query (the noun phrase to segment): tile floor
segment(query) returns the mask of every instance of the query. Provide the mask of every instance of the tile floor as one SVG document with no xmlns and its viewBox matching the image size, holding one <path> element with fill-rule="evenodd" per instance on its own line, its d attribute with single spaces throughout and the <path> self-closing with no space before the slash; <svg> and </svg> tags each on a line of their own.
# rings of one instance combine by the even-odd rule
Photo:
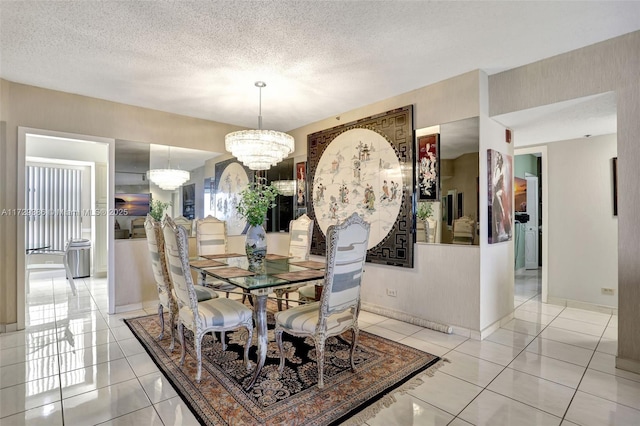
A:
<svg viewBox="0 0 640 426">
<path fill-rule="evenodd" d="M 535 271 L 516 276 L 515 318 L 482 342 L 437 332 L 366 312 L 361 313 L 360 322 L 363 329 L 444 357 L 451 361 L 413 390 L 396 397 L 397 401 L 367 422 L 367 426 L 414 425 L 640 425 L 640 375 L 614 369 L 617 340 L 617 317 L 588 311 L 541 304 L 539 300 L 539 274 Z M 155 313 L 155 309 L 108 316 L 105 280 L 78 279 L 78 297 L 72 297 L 64 278 L 33 280 L 28 298 L 27 330 L 0 335 L 0 425 L 92 425 L 97 424 L 130 425 L 191 425 L 196 421 L 123 322 L 121 318 Z"/>
</svg>

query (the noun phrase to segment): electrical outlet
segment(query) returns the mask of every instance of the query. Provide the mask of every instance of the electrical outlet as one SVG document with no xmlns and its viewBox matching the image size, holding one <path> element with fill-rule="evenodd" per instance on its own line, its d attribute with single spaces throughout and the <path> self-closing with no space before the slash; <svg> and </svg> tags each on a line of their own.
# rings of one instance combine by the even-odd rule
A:
<svg viewBox="0 0 640 426">
<path fill-rule="evenodd" d="M 615 291 L 613 288 L 601 288 L 601 291 L 603 295 L 614 295 Z"/>
<path fill-rule="evenodd" d="M 387 291 L 387 295 L 391 297 L 397 297 L 397 291 L 396 289 L 392 289 L 388 288 Z"/>
</svg>

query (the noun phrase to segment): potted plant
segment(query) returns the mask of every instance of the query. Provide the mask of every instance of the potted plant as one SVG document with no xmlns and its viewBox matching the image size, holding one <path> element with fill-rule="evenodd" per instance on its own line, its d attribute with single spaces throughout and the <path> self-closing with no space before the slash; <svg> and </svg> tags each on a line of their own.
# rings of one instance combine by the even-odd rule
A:
<svg viewBox="0 0 640 426">
<path fill-rule="evenodd" d="M 267 248 L 266 233 L 263 226 L 269 208 L 274 207 L 276 198 L 279 193 L 278 189 L 274 186 L 265 184 L 266 179 L 257 177 L 255 181 L 251 183 L 243 190 L 239 194 L 239 200 L 236 208 L 239 215 L 247 220 L 250 226 L 247 231 L 246 236 L 245 248 L 249 262 L 250 268 L 254 270 L 259 269 L 262 265 L 267 252 Z"/>
<path fill-rule="evenodd" d="M 416 215 L 419 220 L 423 222 L 425 230 L 425 236 L 427 243 L 429 240 L 429 224 L 427 219 L 430 217 L 433 211 L 432 204 L 427 202 L 419 202 L 417 210 Z"/>
<path fill-rule="evenodd" d="M 163 217 L 165 210 L 172 205 L 171 202 L 165 202 L 158 200 L 152 200 L 150 207 L 150 211 L 149 214 L 157 221 L 161 221 Z"/>
</svg>

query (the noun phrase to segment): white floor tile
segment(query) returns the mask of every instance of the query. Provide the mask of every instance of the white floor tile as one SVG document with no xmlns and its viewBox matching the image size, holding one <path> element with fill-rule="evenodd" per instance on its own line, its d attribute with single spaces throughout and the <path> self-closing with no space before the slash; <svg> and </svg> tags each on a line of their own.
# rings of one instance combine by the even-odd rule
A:
<svg viewBox="0 0 640 426">
<path fill-rule="evenodd" d="M 563 318 L 575 320 L 584 322 L 596 325 L 602 325 L 607 326 L 612 315 L 572 308 L 566 308 L 562 313 L 558 315 L 559 318 Z"/>
<path fill-rule="evenodd" d="M 27 362 L 28 361 L 48 357 L 55 357 L 57 354 L 57 350 L 54 343 L 53 345 L 48 345 L 38 348 L 31 348 L 27 346 L 19 346 L 0 350 L 0 367 Z"/>
<path fill-rule="evenodd" d="M 451 414 L 456 415 L 471 401 L 482 391 L 482 388 L 439 371 L 432 377 L 424 376 L 424 383 L 416 388 L 407 392 L 411 395 Z"/>
<path fill-rule="evenodd" d="M 58 356 L 50 356 L 52 357 L 41 358 L 11 365 L 0 367 L 0 388 L 5 388 L 30 381 L 51 376 L 55 376 L 59 373 Z"/>
<path fill-rule="evenodd" d="M 127 381 L 88 392 L 63 400 L 64 414 L 65 424 L 80 425 L 95 425 L 124 415 L 143 408 L 149 406 L 150 402 L 137 379 Z"/>
<path fill-rule="evenodd" d="M 132 333 L 130 329 L 127 325 L 124 325 L 120 327 L 111 327 L 111 331 L 116 340 L 119 341 L 127 339 L 135 338 L 134 334 Z"/>
<path fill-rule="evenodd" d="M 158 414 L 153 406 L 150 406 L 124 415 L 100 424 L 100 426 L 164 426 Z"/>
<path fill-rule="evenodd" d="M 562 417 L 575 392 L 574 389 L 508 368 L 504 371 L 489 385 L 487 389 L 505 396 L 516 400 L 556 416 Z"/>
<path fill-rule="evenodd" d="M 615 366 L 616 356 L 600 352 L 595 352 L 587 368 L 614 375 L 634 381 L 640 382 L 640 375 L 632 372 L 616 368 Z"/>
<path fill-rule="evenodd" d="M 588 369 L 578 389 L 584 392 L 630 407 L 640 410 L 640 382 L 634 381 L 613 375 L 590 369 Z"/>
<path fill-rule="evenodd" d="M 378 323 L 368 327 L 364 330 L 368 332 L 385 338 L 394 341 L 398 342 L 408 336 L 382 327 Z"/>
<path fill-rule="evenodd" d="M 453 420 L 453 421 L 449 423 L 449 426 L 474 426 L 470 423 L 465 421 L 458 417 Z"/>
<path fill-rule="evenodd" d="M 83 348 L 105 344 L 115 342 L 115 339 L 108 328 L 91 332 L 75 334 L 71 332 L 65 334 L 64 338 L 58 341 L 58 348 L 60 352 L 64 352 L 73 351 L 79 348 Z"/>
<path fill-rule="evenodd" d="M 503 345 L 485 340 L 481 341 L 470 339 L 465 342 L 456 348 L 457 351 L 501 365 L 506 366 L 519 354 L 521 350 L 509 346 Z"/>
<path fill-rule="evenodd" d="M 556 305 L 549 304 L 545 304 L 541 302 L 533 300 L 531 300 L 522 304 L 518 309 L 527 311 L 540 313 L 552 316 L 556 316 L 565 309 L 565 307 Z"/>
<path fill-rule="evenodd" d="M 136 376 L 140 377 L 149 374 L 154 373 L 159 371 L 157 366 L 146 352 L 130 356 L 128 356 L 127 359 Z"/>
<path fill-rule="evenodd" d="M 118 343 L 125 356 L 130 356 L 142 353 L 146 353 L 144 348 L 136 338 L 128 339 L 118 341 Z"/>
<path fill-rule="evenodd" d="M 538 337 L 529 344 L 525 350 L 529 352 L 537 353 L 545 356 L 582 366 L 587 366 L 593 354 L 593 350 L 589 350 L 581 347 L 567 344 L 539 337 Z"/>
<path fill-rule="evenodd" d="M 423 329 L 422 327 L 412 324 L 394 319 L 385 319 L 387 320 L 377 323 L 376 325 L 396 332 L 404 335 L 409 336 Z"/>
<path fill-rule="evenodd" d="M 535 323 L 546 325 L 548 324 L 556 318 L 555 316 L 537 312 L 533 312 L 522 310 L 516 310 L 514 314 L 514 318 Z"/>
<path fill-rule="evenodd" d="M 578 391 L 575 396 L 569 409 L 566 415 L 566 419 L 581 425 L 586 426 L 619 425 L 640 425 L 640 411 L 623 405 L 582 392 Z"/>
<path fill-rule="evenodd" d="M 374 324 L 387 320 L 388 318 L 377 314 L 361 310 L 359 314 L 358 319 L 366 322 L 370 324 Z"/>
<path fill-rule="evenodd" d="M 139 376 L 139 380 L 147 395 L 153 404 L 172 398 L 178 395 L 170 383 L 161 372 L 158 371 L 147 375 Z"/>
<path fill-rule="evenodd" d="M 595 350 L 600 339 L 597 337 L 592 335 L 556 328 L 551 325 L 540 333 L 540 337 L 571 345 L 582 347 L 586 349 Z"/>
<path fill-rule="evenodd" d="M 441 357 L 448 353 L 451 349 L 418 339 L 409 336 L 399 341 L 401 343 L 419 350 Z"/>
<path fill-rule="evenodd" d="M 595 336 L 601 337 L 607 325 L 597 325 L 575 320 L 558 317 L 549 324 L 551 326 L 557 328 L 578 332 Z"/>
<path fill-rule="evenodd" d="M 516 332 L 511 330 L 500 328 L 490 335 L 484 340 L 491 341 L 495 343 L 499 343 L 504 345 L 513 347 L 517 349 L 524 349 L 535 337 L 530 335 Z"/>
<path fill-rule="evenodd" d="M 119 359 L 124 358 L 124 354 L 117 343 L 113 342 L 106 344 L 81 348 L 68 352 L 64 352 L 59 355 L 60 361 L 60 371 L 63 373 L 68 371 L 86 367 Z"/>
<path fill-rule="evenodd" d="M 44 405 L 6 417 L 0 419 L 0 426 L 63 426 L 62 409 L 62 405 L 60 401 Z"/>
<path fill-rule="evenodd" d="M 580 366 L 544 356 L 534 353 L 525 351 L 516 358 L 508 367 L 532 375 L 576 389 L 581 380 L 586 368 Z"/>
<path fill-rule="evenodd" d="M 404 394 L 396 397 L 396 401 L 391 406 L 380 411 L 374 418 L 367 420 L 367 425 L 372 426 L 394 426 L 417 425 L 423 425 L 446 426 L 454 417 L 452 415 L 408 394 Z"/>
<path fill-rule="evenodd" d="M 52 376 L 45 378 L 32 381 L 6 388 L 0 390 L 0 417 L 5 417 L 45 405 L 49 405 L 60 400 L 60 380 L 58 376 Z"/>
<path fill-rule="evenodd" d="M 134 373 L 126 359 L 122 358 L 117 360 L 74 370 L 61 374 L 61 382 L 63 399 L 69 398 L 73 396 L 92 391 L 112 385 L 130 380 L 134 377 Z"/>
<path fill-rule="evenodd" d="M 502 326 L 501 328 L 507 329 L 521 333 L 530 335 L 535 336 L 539 334 L 546 326 L 539 323 L 530 322 L 515 318 Z"/>
<path fill-rule="evenodd" d="M 414 333 L 411 337 L 418 339 L 423 340 L 448 348 L 453 349 L 461 344 L 469 338 L 464 337 L 454 334 L 450 334 L 444 333 L 429 329 L 422 329 L 420 332 Z"/>
<path fill-rule="evenodd" d="M 438 370 L 481 387 L 486 387 L 505 367 L 473 356 L 453 350 L 445 356 L 451 362 L 443 364 L 445 365 Z"/>
<path fill-rule="evenodd" d="M 530 406 L 490 391 L 484 391 L 458 416 L 474 425 L 485 425 L 489 426 L 500 425 L 539 426 L 557 426 L 561 419 L 550 414 L 536 409 Z"/>
<path fill-rule="evenodd" d="M 155 408 L 165 426 L 199 426 L 200 424 L 180 397 L 174 397 L 154 405 Z"/>
<path fill-rule="evenodd" d="M 613 340 L 604 338 L 602 338 L 598 344 L 596 351 L 612 355 L 617 355 L 617 348 L 618 344 L 617 340 Z"/>
</svg>

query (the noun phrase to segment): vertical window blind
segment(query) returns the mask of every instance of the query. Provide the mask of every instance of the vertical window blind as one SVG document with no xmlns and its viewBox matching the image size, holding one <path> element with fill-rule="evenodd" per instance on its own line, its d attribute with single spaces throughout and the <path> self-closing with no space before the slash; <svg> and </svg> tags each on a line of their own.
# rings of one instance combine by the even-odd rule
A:
<svg viewBox="0 0 640 426">
<path fill-rule="evenodd" d="M 70 239 L 76 239 L 81 237 L 81 218 L 82 170 L 74 169 L 34 166 L 27 166 L 27 189 L 25 218 L 26 222 L 26 249 L 45 247 L 51 250 L 64 250 L 66 242 Z"/>
</svg>

